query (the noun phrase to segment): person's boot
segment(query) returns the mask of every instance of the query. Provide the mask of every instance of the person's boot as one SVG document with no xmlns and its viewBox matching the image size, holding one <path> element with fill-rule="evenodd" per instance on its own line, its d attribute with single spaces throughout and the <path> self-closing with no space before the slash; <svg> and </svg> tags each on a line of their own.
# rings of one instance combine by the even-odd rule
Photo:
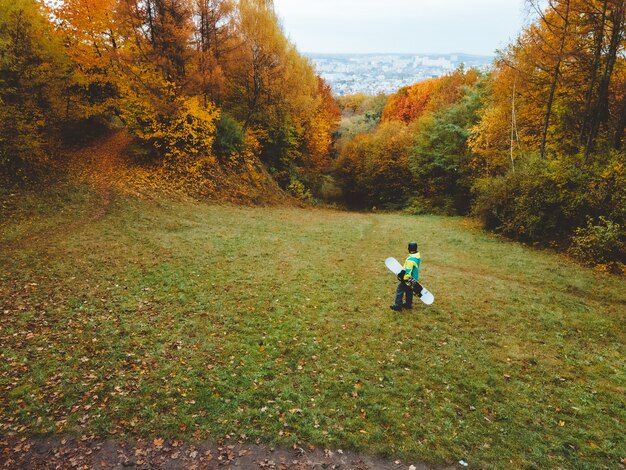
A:
<svg viewBox="0 0 626 470">
<path fill-rule="evenodd" d="M 401 311 L 402 309 L 402 307 L 400 306 L 398 306 L 394 304 L 390 306 L 390 309 L 396 311 Z"/>
<path fill-rule="evenodd" d="M 406 304 L 406 303 L 402 305 L 402 308 L 405 309 L 412 309 L 412 304 Z"/>
</svg>

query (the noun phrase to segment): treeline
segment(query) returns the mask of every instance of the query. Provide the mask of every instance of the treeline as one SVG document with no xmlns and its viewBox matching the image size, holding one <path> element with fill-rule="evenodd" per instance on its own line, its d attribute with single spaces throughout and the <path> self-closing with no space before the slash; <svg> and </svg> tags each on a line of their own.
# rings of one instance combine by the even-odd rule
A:
<svg viewBox="0 0 626 470">
<path fill-rule="evenodd" d="M 406 87 L 389 97 L 377 125 L 351 137 L 352 128 L 342 128 L 339 136 L 335 174 L 349 204 L 355 207 L 403 208 L 414 213 L 477 214 L 488 228 L 518 239 L 563 247 L 583 262 L 604 266 L 608 270 L 626 270 L 626 152 L 623 145 L 626 122 L 626 3 L 622 0 L 550 0 L 546 3 L 531 1 L 527 4 L 536 12 L 535 19 L 505 51 L 501 51 L 489 73 L 460 69 L 448 75 Z"/>
<path fill-rule="evenodd" d="M 282 31 L 270 0 L 66 0 L 54 3 L 31 0 L 0 0 L 0 173 L 13 180 L 32 178 L 63 145 L 75 143 L 113 124 L 128 128 L 138 141 L 133 154 L 145 162 L 164 162 L 175 171 L 185 171 L 189 163 L 210 157 L 218 164 L 236 165 L 238 161 L 251 156 L 260 158 L 283 186 L 305 191 L 298 179 L 315 176 L 329 167 L 330 138 L 338 120 L 338 110 L 327 85 L 317 77 L 309 62 L 298 53 Z"/>
</svg>

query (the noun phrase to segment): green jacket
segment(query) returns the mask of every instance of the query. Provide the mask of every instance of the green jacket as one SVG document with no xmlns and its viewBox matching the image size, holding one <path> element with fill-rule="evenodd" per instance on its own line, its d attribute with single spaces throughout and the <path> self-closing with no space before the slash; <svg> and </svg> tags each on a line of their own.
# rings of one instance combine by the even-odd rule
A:
<svg viewBox="0 0 626 470">
<path fill-rule="evenodd" d="M 409 255 L 406 260 L 403 267 L 405 271 L 404 280 L 408 280 L 411 277 L 418 281 L 420 262 L 421 264 L 421 256 L 419 252 L 413 253 Z"/>
</svg>

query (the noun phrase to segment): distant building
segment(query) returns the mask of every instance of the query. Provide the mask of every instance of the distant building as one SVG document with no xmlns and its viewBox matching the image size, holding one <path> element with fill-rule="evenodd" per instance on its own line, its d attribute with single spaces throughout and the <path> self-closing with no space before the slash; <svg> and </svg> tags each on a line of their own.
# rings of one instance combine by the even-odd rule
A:
<svg viewBox="0 0 626 470">
<path fill-rule="evenodd" d="M 329 83 L 335 95 L 345 95 L 358 93 L 375 94 L 382 92 L 388 94 L 396 91 L 403 86 L 409 85 L 425 79 L 438 77 L 454 70 L 463 64 L 467 67 L 475 67 L 482 70 L 489 69 L 493 60 L 493 56 L 479 56 L 455 53 L 455 54 L 338 54 L 305 54 L 313 64 L 317 73 Z"/>
</svg>

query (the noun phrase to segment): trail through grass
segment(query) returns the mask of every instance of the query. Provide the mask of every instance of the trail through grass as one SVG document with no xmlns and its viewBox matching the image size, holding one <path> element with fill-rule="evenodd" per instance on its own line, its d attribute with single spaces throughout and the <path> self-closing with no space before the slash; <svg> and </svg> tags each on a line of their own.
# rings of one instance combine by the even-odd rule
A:
<svg viewBox="0 0 626 470">
<path fill-rule="evenodd" d="M 28 211 L 16 201 L 3 211 L 0 263 L 0 434 L 74 433 L 108 436 L 177 437 L 189 440 L 227 437 L 276 444 L 346 448 L 443 464 L 464 460 L 477 468 L 617 468 L 625 457 L 626 377 L 624 366 L 626 287 L 625 279 L 595 274 L 558 256 L 487 236 L 468 219 L 390 214 L 362 214 L 316 209 L 213 206 L 187 201 L 143 200 L 113 195 L 105 214 L 82 225 L 67 221 L 93 212 L 94 195 L 85 190 L 59 199 L 30 200 Z M 395 281 L 382 262 L 388 255 L 403 260 L 407 241 L 418 240 L 423 261 L 421 279 L 437 298 L 430 308 L 417 302 L 411 312 L 391 312 Z M 57 235 L 18 240 L 39 229 Z"/>
</svg>

